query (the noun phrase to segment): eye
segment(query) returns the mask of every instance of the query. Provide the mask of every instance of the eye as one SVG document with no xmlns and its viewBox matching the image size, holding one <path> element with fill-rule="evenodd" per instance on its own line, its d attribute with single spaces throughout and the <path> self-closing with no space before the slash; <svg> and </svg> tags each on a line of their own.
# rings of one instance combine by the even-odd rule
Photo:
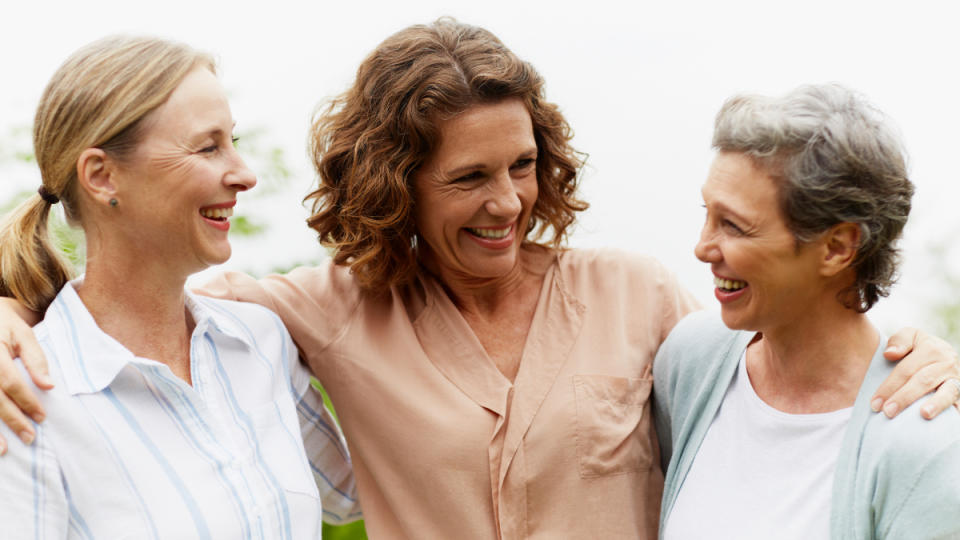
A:
<svg viewBox="0 0 960 540">
<path fill-rule="evenodd" d="M 238 148 L 238 142 L 240 139 L 239 137 L 235 136 L 234 135 L 231 139 L 232 145 L 233 143 L 234 148 Z"/>
<path fill-rule="evenodd" d="M 536 158 L 522 158 L 513 164 L 512 169 L 522 169 L 527 168 L 536 162 Z"/>
<path fill-rule="evenodd" d="M 727 219 L 723 219 L 721 222 L 722 226 L 727 229 L 738 235 L 743 235 L 745 231 L 731 221 Z"/>
<path fill-rule="evenodd" d="M 451 182 L 455 183 L 464 183 L 479 179 L 483 175 L 481 175 L 480 171 L 473 171 L 473 172 L 466 174 L 456 178 Z"/>
</svg>

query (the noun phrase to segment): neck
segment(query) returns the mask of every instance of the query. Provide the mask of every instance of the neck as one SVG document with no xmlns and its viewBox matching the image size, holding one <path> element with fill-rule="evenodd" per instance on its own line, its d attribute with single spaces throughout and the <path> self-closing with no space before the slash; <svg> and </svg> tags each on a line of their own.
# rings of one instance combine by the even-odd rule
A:
<svg viewBox="0 0 960 540">
<path fill-rule="evenodd" d="M 554 256 L 554 251 L 538 246 L 526 246 L 520 249 L 516 264 L 507 274 L 493 278 L 477 278 L 439 269 L 431 263 L 428 255 L 423 265 L 437 277 L 451 299 L 461 312 L 479 316 L 494 316 L 502 310 L 514 309 L 518 300 L 518 295 L 526 297 L 531 290 L 538 293 L 542 279 Z"/>
<path fill-rule="evenodd" d="M 184 289 L 187 275 L 178 275 L 162 265 L 132 257 L 103 257 L 94 250 L 89 255 L 83 282 L 77 289 L 78 294 L 100 328 L 127 348 L 137 356 L 151 359 L 167 364 L 178 377 L 190 383 L 189 343 L 194 323 L 186 311 Z"/>
<path fill-rule="evenodd" d="M 802 314 L 781 327 L 764 329 L 747 349 L 747 371 L 754 389 L 763 400 L 777 409 L 796 414 L 826 412 L 852 406 L 879 342 L 879 335 L 865 315 L 843 307 L 831 295 L 819 309 L 806 307 Z"/>
</svg>

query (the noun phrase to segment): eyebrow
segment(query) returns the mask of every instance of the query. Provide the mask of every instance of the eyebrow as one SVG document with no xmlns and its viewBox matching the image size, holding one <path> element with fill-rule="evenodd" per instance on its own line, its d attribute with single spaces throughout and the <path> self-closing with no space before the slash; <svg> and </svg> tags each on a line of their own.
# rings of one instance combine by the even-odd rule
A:
<svg viewBox="0 0 960 540">
<path fill-rule="evenodd" d="M 210 127 L 212 128 L 198 130 L 198 132 L 191 136 L 191 140 L 198 140 L 202 138 L 210 136 L 215 138 L 216 137 L 224 134 L 224 130 L 219 127 Z M 231 132 L 236 126 L 236 122 L 234 121 L 231 126 Z"/>
<path fill-rule="evenodd" d="M 735 210 L 721 201 L 715 201 L 713 205 L 719 208 L 719 209 L 736 217 L 745 222 L 753 223 L 753 220 L 742 213 Z"/>
</svg>

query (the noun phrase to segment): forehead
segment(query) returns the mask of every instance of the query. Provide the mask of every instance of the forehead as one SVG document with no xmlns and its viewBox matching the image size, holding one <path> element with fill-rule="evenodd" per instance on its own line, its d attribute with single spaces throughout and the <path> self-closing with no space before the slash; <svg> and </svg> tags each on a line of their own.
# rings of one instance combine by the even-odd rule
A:
<svg viewBox="0 0 960 540">
<path fill-rule="evenodd" d="M 715 156 L 702 189 L 705 198 L 709 196 L 715 197 L 735 195 L 742 199 L 756 202 L 765 203 L 777 200 L 779 191 L 777 183 L 771 174 L 764 168 L 758 165 L 755 160 L 743 153 L 721 151 Z"/>
<path fill-rule="evenodd" d="M 779 197 L 779 184 L 765 168 L 757 164 L 755 160 L 743 153 L 721 151 L 715 157 L 701 191 L 705 203 L 708 207 L 717 206 L 733 211 L 743 216 L 760 220 L 768 220 L 783 221 Z"/>
<path fill-rule="evenodd" d="M 162 131 L 173 130 L 180 131 L 228 129 L 232 126 L 232 118 L 226 94 L 216 76 L 206 68 L 200 67 L 190 72 L 176 88 L 165 103 L 151 113 L 152 129 Z"/>
<path fill-rule="evenodd" d="M 523 151 L 536 147 L 531 116 L 520 98 L 512 98 L 492 103 L 483 103 L 474 105 L 453 117 L 438 122 L 439 140 L 431 158 L 444 161 L 493 149 Z"/>
</svg>

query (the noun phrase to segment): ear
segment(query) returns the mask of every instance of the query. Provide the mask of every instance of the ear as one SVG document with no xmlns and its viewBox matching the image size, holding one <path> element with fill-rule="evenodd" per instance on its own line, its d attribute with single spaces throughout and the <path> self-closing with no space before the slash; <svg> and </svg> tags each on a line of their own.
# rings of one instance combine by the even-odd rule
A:
<svg viewBox="0 0 960 540">
<path fill-rule="evenodd" d="M 101 148 L 88 148 L 82 152 L 77 161 L 77 178 L 79 187 L 97 204 L 109 205 L 109 200 L 116 197 L 117 189 L 117 165 Z"/>
<path fill-rule="evenodd" d="M 826 231 L 821 240 L 825 249 L 821 271 L 824 276 L 834 276 L 851 266 L 857 254 L 861 236 L 860 227 L 854 223 L 845 222 L 835 225 Z"/>
</svg>

